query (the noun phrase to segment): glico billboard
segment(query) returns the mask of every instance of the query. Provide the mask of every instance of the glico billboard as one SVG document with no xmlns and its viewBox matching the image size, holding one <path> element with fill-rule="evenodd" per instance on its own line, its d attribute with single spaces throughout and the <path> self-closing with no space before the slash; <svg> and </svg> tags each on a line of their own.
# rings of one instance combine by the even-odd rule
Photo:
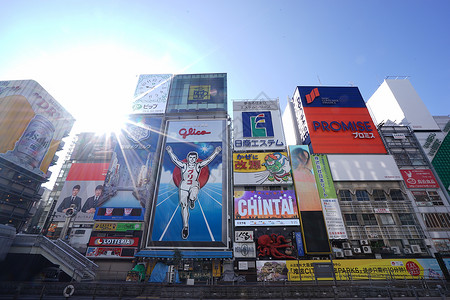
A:
<svg viewBox="0 0 450 300">
<path fill-rule="evenodd" d="M 38 175 L 45 176 L 50 165 L 63 137 L 69 134 L 75 120 L 52 96 L 35 81 L 31 80 L 17 81 L 0 81 L 0 156 L 5 159 Z"/>
<path fill-rule="evenodd" d="M 306 119 L 312 147 L 314 153 L 386 153 L 386 150 L 359 91 L 357 87 L 324 87 L 301 86 L 297 87 L 303 109 Z"/>
<path fill-rule="evenodd" d="M 212 247 L 226 247 L 227 233 L 227 204 L 228 186 L 230 179 L 227 173 L 227 163 L 225 159 L 228 155 L 226 120 L 201 120 L 168 121 L 166 129 L 166 140 L 161 155 L 159 182 L 156 198 L 153 202 L 147 246 L 152 247 L 161 247 L 176 246 L 185 248 Z"/>
</svg>

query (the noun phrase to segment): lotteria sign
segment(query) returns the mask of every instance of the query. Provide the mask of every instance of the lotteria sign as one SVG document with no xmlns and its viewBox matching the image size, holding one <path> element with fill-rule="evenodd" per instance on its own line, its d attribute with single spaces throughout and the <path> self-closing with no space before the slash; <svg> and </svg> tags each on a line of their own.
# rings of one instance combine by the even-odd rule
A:
<svg viewBox="0 0 450 300">
<path fill-rule="evenodd" d="M 298 87 L 305 116 L 307 121 L 312 147 L 314 153 L 326 153 L 330 154 L 341 153 L 386 153 L 386 150 L 367 109 L 364 101 L 357 87 Z"/>
<path fill-rule="evenodd" d="M 114 246 L 127 247 L 135 247 L 139 246 L 139 238 L 135 237 L 91 237 L 89 242 L 89 246 L 111 246 L 116 247 Z"/>
</svg>

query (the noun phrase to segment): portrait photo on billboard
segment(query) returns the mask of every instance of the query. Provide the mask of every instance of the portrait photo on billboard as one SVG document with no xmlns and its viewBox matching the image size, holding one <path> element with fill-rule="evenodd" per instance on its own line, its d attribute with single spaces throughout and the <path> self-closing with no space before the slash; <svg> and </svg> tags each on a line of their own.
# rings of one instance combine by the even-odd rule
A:
<svg viewBox="0 0 450 300">
<path fill-rule="evenodd" d="M 55 207 L 55 214 L 54 221 L 64 221 L 67 217 L 71 217 L 75 221 L 93 221 L 94 213 L 101 203 L 103 195 L 103 186 L 108 168 L 108 163 L 74 163 L 71 167 Z"/>
<path fill-rule="evenodd" d="M 5 159 L 42 177 L 46 177 L 48 169 L 52 162 L 55 154 L 62 140 L 70 131 L 75 120 L 46 90 L 35 81 L 31 80 L 17 80 L 15 81 L 0 81 L 0 157 Z"/>
<path fill-rule="evenodd" d="M 177 245 L 186 247 L 203 246 L 223 247 L 226 233 L 226 193 L 227 179 L 224 158 L 227 154 L 224 140 L 226 136 L 224 120 L 196 120 L 194 121 L 174 121 L 168 122 L 167 139 L 161 155 L 162 161 L 159 178 L 158 192 L 153 207 L 148 245 L 159 246 Z"/>
<path fill-rule="evenodd" d="M 156 153 L 160 137 L 161 118 L 154 118 L 134 116 L 126 125 L 117 138 L 118 142 L 115 148 L 105 182 L 104 191 L 104 196 L 101 205 L 103 209 L 97 212 L 96 219 L 129 219 L 137 220 L 141 219 L 138 215 L 143 217 L 145 208 L 153 194 Z"/>
</svg>

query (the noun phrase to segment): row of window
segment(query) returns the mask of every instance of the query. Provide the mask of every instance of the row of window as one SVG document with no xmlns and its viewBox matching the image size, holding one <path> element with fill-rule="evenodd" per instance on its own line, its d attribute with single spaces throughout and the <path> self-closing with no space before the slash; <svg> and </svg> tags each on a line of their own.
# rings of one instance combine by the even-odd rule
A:
<svg viewBox="0 0 450 300">
<path fill-rule="evenodd" d="M 367 190 L 356 190 L 354 197 L 349 190 L 339 190 L 339 197 L 340 201 L 352 201 L 355 197 L 357 201 L 371 201 L 370 196 Z M 375 201 L 387 201 L 388 199 L 386 194 L 384 190 L 380 189 L 373 190 L 372 199 Z M 391 189 L 389 193 L 390 199 L 394 201 L 400 201 L 405 200 L 404 196 L 400 189 Z"/>
<path fill-rule="evenodd" d="M 347 226 L 371 225 L 379 225 L 375 214 L 361 214 L 361 219 L 358 218 L 357 214 L 344 214 L 344 219 Z M 399 213 L 398 215 L 401 225 L 414 225 L 416 224 L 413 214 Z M 378 214 L 380 225 L 396 225 L 395 220 L 391 214 Z"/>
</svg>

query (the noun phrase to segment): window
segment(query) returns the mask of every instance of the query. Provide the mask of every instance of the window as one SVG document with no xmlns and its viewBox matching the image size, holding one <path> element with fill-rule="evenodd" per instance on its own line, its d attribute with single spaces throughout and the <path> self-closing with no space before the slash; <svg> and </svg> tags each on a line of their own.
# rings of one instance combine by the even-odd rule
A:
<svg viewBox="0 0 450 300">
<path fill-rule="evenodd" d="M 415 225 L 415 221 L 414 218 L 412 214 L 403 214 L 399 213 L 398 216 L 402 225 Z"/>
<path fill-rule="evenodd" d="M 347 226 L 358 226 L 359 224 L 356 214 L 344 214 L 344 216 Z"/>
<path fill-rule="evenodd" d="M 386 201 L 387 199 L 386 200 L 386 195 L 384 191 L 385 190 L 373 190 L 373 197 L 375 201 Z"/>
<path fill-rule="evenodd" d="M 394 219 L 393 218 L 391 214 L 379 214 L 380 220 L 383 225 L 395 225 Z"/>
<path fill-rule="evenodd" d="M 340 190 L 339 193 L 339 197 L 341 201 L 352 201 L 352 199 L 351 194 L 349 190 Z"/>
<path fill-rule="evenodd" d="M 402 192 L 400 191 L 402 190 L 396 189 L 391 189 L 390 192 L 390 196 L 393 201 L 400 201 L 405 200 Z"/>
<path fill-rule="evenodd" d="M 423 216 L 425 223 L 427 228 L 434 228 L 438 229 L 443 228 L 447 229 L 450 228 L 450 215 L 447 213 L 424 213 Z"/>
<path fill-rule="evenodd" d="M 415 190 L 417 191 L 412 191 L 412 193 L 418 206 L 440 206 L 444 205 L 443 201 L 439 195 L 436 191 L 419 191 Z"/>
<path fill-rule="evenodd" d="M 356 193 L 356 197 L 358 201 L 369 201 L 370 199 L 369 200 L 369 195 L 367 191 L 365 190 L 357 190 Z"/>
<path fill-rule="evenodd" d="M 363 222 L 364 220 L 364 225 L 378 225 L 376 218 L 374 214 L 362 214 Z"/>
</svg>

